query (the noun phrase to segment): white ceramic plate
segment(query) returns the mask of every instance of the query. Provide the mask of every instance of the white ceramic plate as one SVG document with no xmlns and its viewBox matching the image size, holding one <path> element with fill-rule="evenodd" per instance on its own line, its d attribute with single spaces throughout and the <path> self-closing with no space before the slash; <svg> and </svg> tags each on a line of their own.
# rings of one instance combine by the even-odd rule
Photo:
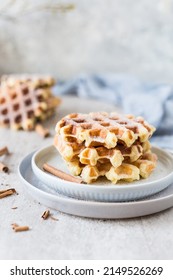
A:
<svg viewBox="0 0 173 280">
<path fill-rule="evenodd" d="M 149 178 L 136 181 L 131 183 L 127 183 L 123 182 L 115 185 L 111 183 L 107 180 L 102 178 L 96 182 L 92 184 L 81 184 L 68 182 L 58 178 L 48 173 L 43 171 L 42 167 L 45 162 L 67 173 L 69 172 L 65 164 L 57 150 L 53 146 L 49 146 L 38 151 L 33 155 L 32 162 L 32 168 L 34 173 L 41 182 L 45 183 L 49 187 L 55 191 L 57 191 L 65 195 L 76 198 L 83 199 L 99 201 L 128 201 L 141 198 L 157 193 L 165 188 L 173 182 L 173 157 L 165 151 L 155 147 L 152 148 L 153 152 L 157 154 L 158 158 L 158 162 L 156 168 Z"/>
<path fill-rule="evenodd" d="M 41 203 L 49 207 L 65 213 L 79 216 L 84 217 L 94 218 L 109 219 L 130 218 L 143 216 L 148 215 L 162 211 L 169 208 L 173 206 L 173 184 L 161 192 L 158 193 L 145 199 L 131 202 L 100 202 L 80 200 L 64 196 L 56 191 L 52 189 L 40 181 L 34 174 L 31 168 L 31 160 L 33 153 L 23 159 L 19 167 L 19 175 L 22 183 L 26 190 L 30 195 Z"/>
</svg>

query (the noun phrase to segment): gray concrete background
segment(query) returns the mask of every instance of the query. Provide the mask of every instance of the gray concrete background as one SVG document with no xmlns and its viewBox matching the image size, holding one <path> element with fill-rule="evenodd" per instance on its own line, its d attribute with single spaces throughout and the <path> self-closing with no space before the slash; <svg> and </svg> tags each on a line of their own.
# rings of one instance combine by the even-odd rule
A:
<svg viewBox="0 0 173 280">
<path fill-rule="evenodd" d="M 15 72 L 31 72 L 50 73 L 62 79 L 70 78 L 79 73 L 84 72 L 88 73 L 103 72 L 125 72 L 134 74 L 145 80 L 172 82 L 173 64 L 173 0 L 79 0 L 56 0 L 52 1 L 48 0 L 0 0 L 0 74 Z"/>
</svg>

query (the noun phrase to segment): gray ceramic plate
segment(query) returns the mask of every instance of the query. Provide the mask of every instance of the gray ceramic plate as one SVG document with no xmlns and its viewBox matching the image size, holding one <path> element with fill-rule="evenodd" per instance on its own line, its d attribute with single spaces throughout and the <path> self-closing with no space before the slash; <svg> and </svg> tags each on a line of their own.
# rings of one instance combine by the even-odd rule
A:
<svg viewBox="0 0 173 280">
<path fill-rule="evenodd" d="M 31 160 L 33 153 L 23 159 L 19 167 L 19 176 L 27 191 L 31 195 L 37 200 L 43 204 L 49 207 L 60 211 L 66 213 L 70 214 L 84 217 L 97 218 L 109 219 L 126 218 L 130 218 L 153 214 L 164 210 L 169 208 L 173 206 L 173 184 L 155 195 L 142 200 L 127 202 L 100 202 L 81 200 L 76 199 L 67 197 L 62 195 L 50 188 L 39 180 L 34 174 L 31 167 Z"/>
<path fill-rule="evenodd" d="M 38 178 L 40 180 L 52 189 L 61 193 L 68 196 L 80 199 L 92 200 L 99 201 L 128 201 L 141 198 L 157 193 L 165 188 L 173 182 L 173 157 L 171 156 L 165 151 L 156 147 L 152 148 L 153 152 L 158 155 L 158 160 L 156 168 L 152 173 L 147 179 L 143 179 L 129 183 L 125 182 L 118 183 L 115 185 L 110 182 L 102 177 L 102 178 L 91 184 L 86 184 L 72 183 L 58 178 L 46 172 L 44 172 L 42 168 L 44 163 L 46 162 L 55 167 L 67 173 L 69 172 L 65 163 L 56 149 L 52 146 L 48 146 L 38 151 L 33 155 L 32 162 L 32 168 L 34 173 Z"/>
</svg>

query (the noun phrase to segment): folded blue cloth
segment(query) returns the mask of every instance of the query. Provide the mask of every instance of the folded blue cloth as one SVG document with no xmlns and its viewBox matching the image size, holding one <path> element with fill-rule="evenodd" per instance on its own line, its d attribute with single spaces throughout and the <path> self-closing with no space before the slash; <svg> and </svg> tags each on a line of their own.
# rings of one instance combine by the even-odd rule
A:
<svg viewBox="0 0 173 280">
<path fill-rule="evenodd" d="M 59 95 L 68 94 L 76 95 L 80 97 L 100 99 L 113 104 L 122 108 L 124 112 L 143 116 L 147 121 L 155 126 L 157 130 L 155 133 L 155 137 L 152 138 L 153 143 L 166 148 L 173 149 L 173 87 L 167 84 L 145 83 L 140 81 L 136 78 L 128 75 L 120 74 L 104 74 L 102 75 L 81 75 L 67 82 L 60 82 L 55 88 L 55 93 Z"/>
</svg>

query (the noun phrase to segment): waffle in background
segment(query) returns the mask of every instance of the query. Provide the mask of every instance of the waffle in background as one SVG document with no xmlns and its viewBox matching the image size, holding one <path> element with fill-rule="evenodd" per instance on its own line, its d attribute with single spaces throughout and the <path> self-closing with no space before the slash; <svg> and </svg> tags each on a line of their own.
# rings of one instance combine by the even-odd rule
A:
<svg viewBox="0 0 173 280">
<path fill-rule="evenodd" d="M 0 86 L 0 126 L 7 127 L 14 129 L 33 130 L 36 124 L 45 120 L 53 114 L 56 108 L 60 104 L 60 99 L 53 96 L 52 91 L 52 87 L 54 84 L 54 79 L 49 76 L 23 75 L 11 75 L 7 76 L 2 76 Z"/>
<path fill-rule="evenodd" d="M 99 177 L 104 176 L 114 184 L 121 180 L 129 182 L 143 178 L 147 178 L 155 168 L 157 159 L 155 155 L 151 152 L 151 148 L 149 140 L 155 130 L 153 126 L 148 123 L 141 117 L 135 117 L 132 115 L 121 115 L 116 113 L 96 112 L 98 113 L 82 114 L 78 114 L 76 113 L 68 115 L 58 122 L 56 126 L 56 134 L 54 140 L 54 144 L 64 160 L 65 160 L 70 171 L 75 176 L 80 175 L 85 183 L 90 183 L 98 179 Z"/>
</svg>

